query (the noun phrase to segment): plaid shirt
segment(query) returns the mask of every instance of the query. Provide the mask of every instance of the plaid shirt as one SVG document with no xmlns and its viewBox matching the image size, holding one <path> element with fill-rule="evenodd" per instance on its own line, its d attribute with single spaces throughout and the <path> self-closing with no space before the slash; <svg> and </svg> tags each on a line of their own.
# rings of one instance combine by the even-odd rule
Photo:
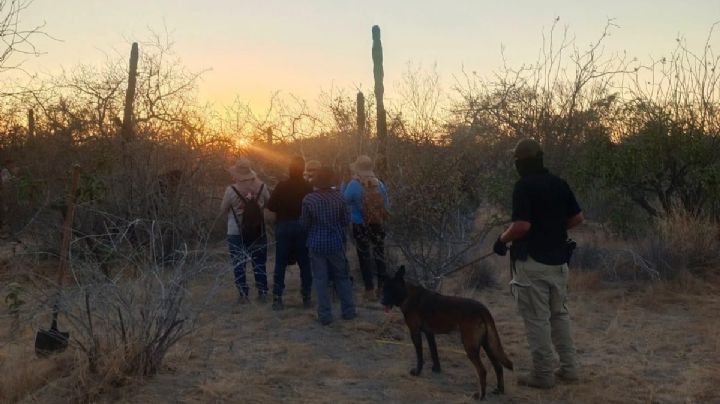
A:
<svg viewBox="0 0 720 404">
<path fill-rule="evenodd" d="M 350 220 L 348 208 L 341 193 L 336 190 L 316 190 L 303 198 L 302 213 L 300 219 L 301 224 L 307 232 L 307 247 L 312 252 L 320 254 L 329 254 L 343 250 L 345 246 L 345 229 Z"/>
</svg>

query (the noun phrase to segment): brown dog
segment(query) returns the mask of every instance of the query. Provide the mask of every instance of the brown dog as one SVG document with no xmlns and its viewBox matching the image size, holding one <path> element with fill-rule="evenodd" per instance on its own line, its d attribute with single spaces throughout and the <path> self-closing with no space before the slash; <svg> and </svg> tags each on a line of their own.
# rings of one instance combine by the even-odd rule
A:
<svg viewBox="0 0 720 404">
<path fill-rule="evenodd" d="M 409 372 L 415 376 L 420 375 L 423 367 L 422 332 L 426 336 L 433 363 L 432 372 L 441 372 L 434 334 L 446 334 L 459 329 L 467 356 L 476 368 L 479 385 L 479 392 L 474 393 L 473 397 L 483 399 L 486 392 L 486 371 L 480 359 L 480 347 L 484 349 L 493 366 L 497 379 L 497 387 L 492 393 L 501 395 L 504 391 L 503 366 L 510 370 L 514 367 L 504 352 L 491 313 L 484 305 L 471 299 L 441 295 L 418 286 L 407 284 L 404 279 L 405 267 L 401 266 L 393 278 L 384 283 L 382 303 L 388 312 L 394 305 L 401 308 L 416 351 L 417 365 Z"/>
</svg>

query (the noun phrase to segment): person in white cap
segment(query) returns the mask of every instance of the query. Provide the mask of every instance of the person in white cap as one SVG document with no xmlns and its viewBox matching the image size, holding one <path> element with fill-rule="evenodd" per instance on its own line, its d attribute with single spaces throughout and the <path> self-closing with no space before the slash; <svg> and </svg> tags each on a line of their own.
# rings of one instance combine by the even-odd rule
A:
<svg viewBox="0 0 720 404">
<path fill-rule="evenodd" d="M 261 303 L 267 300 L 268 286 L 266 270 L 267 248 L 267 240 L 264 227 L 263 209 L 269 199 L 270 194 L 267 188 L 252 169 L 251 162 L 246 158 L 239 158 L 236 163 L 227 170 L 235 182 L 226 188 L 221 205 L 221 212 L 227 215 L 227 237 L 229 250 L 234 270 L 235 284 L 239 293 L 239 301 L 244 304 L 249 298 L 249 288 L 246 281 L 245 266 L 248 260 L 252 262 L 255 284 L 258 291 L 258 299 Z"/>
</svg>

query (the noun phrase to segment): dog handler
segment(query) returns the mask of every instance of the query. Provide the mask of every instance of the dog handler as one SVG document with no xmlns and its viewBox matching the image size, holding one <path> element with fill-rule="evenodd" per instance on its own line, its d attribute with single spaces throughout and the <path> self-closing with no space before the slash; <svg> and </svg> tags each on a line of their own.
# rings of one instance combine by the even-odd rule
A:
<svg viewBox="0 0 720 404">
<path fill-rule="evenodd" d="M 584 222 L 584 216 L 569 185 L 562 179 L 548 172 L 543 163 L 543 152 L 540 144 L 533 139 L 522 139 L 514 149 L 515 166 L 521 177 L 515 185 L 513 193 L 512 223 L 498 238 L 493 247 L 496 254 L 503 256 L 508 252 L 507 243 L 512 243 L 510 250 L 512 269 L 511 288 L 520 313 L 523 318 L 533 362 L 533 369 L 529 374 L 518 377 L 518 384 L 536 388 L 552 388 L 556 378 L 566 381 L 576 381 L 578 377 L 575 348 L 571 335 L 570 321 L 567 304 L 568 261 L 571 250 L 566 231 Z M 554 358 L 553 345 L 560 359 L 560 369 L 553 373 Z"/>
</svg>

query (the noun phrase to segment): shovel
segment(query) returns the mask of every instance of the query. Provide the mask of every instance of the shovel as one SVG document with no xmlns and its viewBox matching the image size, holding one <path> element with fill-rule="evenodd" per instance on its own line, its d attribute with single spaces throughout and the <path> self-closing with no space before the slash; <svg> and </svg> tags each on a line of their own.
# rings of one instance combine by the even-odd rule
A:
<svg viewBox="0 0 720 404">
<path fill-rule="evenodd" d="M 80 172 L 80 167 L 76 164 L 73 168 L 72 181 L 68 204 L 63 227 L 63 234 L 58 273 L 58 287 L 56 299 L 52 310 L 52 323 L 48 330 L 41 329 L 37 332 L 35 340 L 35 351 L 38 356 L 47 356 L 53 353 L 63 352 L 67 348 L 69 339 L 69 333 L 65 332 L 59 331 L 57 327 L 57 321 L 59 310 L 60 296 L 62 288 L 62 282 L 68 265 L 67 260 L 68 258 L 75 207 L 75 198 Z"/>
</svg>

